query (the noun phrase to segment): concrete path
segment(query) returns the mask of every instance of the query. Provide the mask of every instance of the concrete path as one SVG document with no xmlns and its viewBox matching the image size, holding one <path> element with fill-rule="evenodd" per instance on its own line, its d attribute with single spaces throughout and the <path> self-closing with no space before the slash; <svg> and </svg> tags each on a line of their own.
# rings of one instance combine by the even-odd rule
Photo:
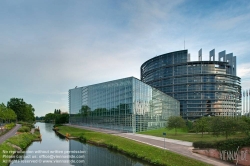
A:
<svg viewBox="0 0 250 166">
<path fill-rule="evenodd" d="M 14 136 L 17 131 L 21 126 L 21 124 L 16 124 L 16 126 L 6 133 L 4 135 L 0 136 L 0 145 L 2 143 L 7 139 L 13 136 Z"/>
<path fill-rule="evenodd" d="M 109 130 L 105 129 L 101 129 L 92 127 L 81 126 L 66 124 L 69 126 L 85 129 L 99 132 L 111 134 L 119 136 L 126 138 L 153 146 L 171 151 L 181 155 L 189 157 L 206 163 L 217 166 L 225 166 L 236 165 L 224 161 L 213 158 L 208 157 L 194 153 L 192 151 L 193 147 L 191 142 L 184 141 L 171 139 L 166 138 L 165 141 L 165 145 L 164 143 L 164 139 L 163 137 L 159 137 L 147 135 L 131 133 L 122 133 L 118 131 Z"/>
<path fill-rule="evenodd" d="M 225 166 L 234 165 L 236 164 L 231 164 L 227 162 L 213 158 L 208 157 L 194 153 L 192 152 L 193 146 L 192 147 L 192 142 L 183 141 L 171 139 L 165 139 L 165 145 L 164 142 L 164 138 L 162 137 L 158 137 L 140 134 L 126 133 L 121 133 L 119 134 L 114 134 L 116 135 L 130 139 L 143 143 L 153 146 L 171 151 L 194 159 L 199 160 L 212 165 L 219 166 Z"/>
</svg>

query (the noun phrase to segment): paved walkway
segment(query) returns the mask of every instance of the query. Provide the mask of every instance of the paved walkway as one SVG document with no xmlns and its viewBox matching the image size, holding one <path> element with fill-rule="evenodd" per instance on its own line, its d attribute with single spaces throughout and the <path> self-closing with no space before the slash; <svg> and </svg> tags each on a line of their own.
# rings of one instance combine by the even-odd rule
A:
<svg viewBox="0 0 250 166">
<path fill-rule="evenodd" d="M 225 166 L 236 165 L 213 158 L 208 157 L 194 153 L 192 152 L 193 146 L 192 147 L 192 142 L 183 141 L 165 138 L 165 145 L 164 142 L 164 138 L 162 137 L 151 136 L 147 135 L 131 133 L 122 133 L 118 131 L 113 131 L 111 130 L 88 127 L 83 126 L 71 125 L 67 124 L 69 126 L 90 130 L 97 131 L 99 132 L 112 134 L 130 139 L 153 146 L 171 151 L 194 159 L 199 160 L 212 165 L 219 166 Z"/>
<path fill-rule="evenodd" d="M 13 136 L 14 136 L 17 131 L 21 126 L 21 124 L 16 124 L 16 126 L 6 133 L 4 135 L 0 136 L 0 145 L 2 143 L 7 139 Z"/>
<path fill-rule="evenodd" d="M 162 137 L 158 137 L 145 135 L 141 134 L 126 133 L 122 133 L 120 134 L 116 134 L 116 135 L 130 139 L 143 143 L 153 146 L 171 151 L 188 157 L 205 162 L 206 163 L 217 166 L 225 166 L 234 165 L 236 164 L 231 164 L 227 162 L 213 158 L 208 157 L 194 153 L 192 152 L 193 146 L 192 147 L 192 142 L 183 141 L 171 139 L 165 139 L 165 145 L 164 142 L 164 138 Z"/>
</svg>

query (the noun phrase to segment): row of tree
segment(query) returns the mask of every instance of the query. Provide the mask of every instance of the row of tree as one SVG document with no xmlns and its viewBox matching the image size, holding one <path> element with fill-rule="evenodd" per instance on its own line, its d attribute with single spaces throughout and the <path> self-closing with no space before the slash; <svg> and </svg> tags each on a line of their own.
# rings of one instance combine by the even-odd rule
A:
<svg viewBox="0 0 250 166">
<path fill-rule="evenodd" d="M 202 117 L 194 122 L 190 121 L 186 121 L 181 117 L 177 116 L 173 116 L 168 119 L 167 126 L 170 129 L 175 129 L 175 134 L 177 130 L 177 128 L 182 128 L 187 127 L 189 131 L 195 131 L 196 133 L 200 132 L 202 134 L 202 138 L 203 136 L 204 132 L 214 134 L 212 135 L 217 136 L 224 135 L 227 140 L 228 136 L 236 134 L 238 132 L 244 133 L 248 136 L 250 136 L 250 118 L 245 116 L 239 117 L 218 117 L 220 116 L 214 117 Z"/>
<path fill-rule="evenodd" d="M 16 121 L 17 117 L 17 116 L 14 111 L 10 108 L 6 107 L 3 103 L 1 104 L 0 105 L 0 121 L 1 119 L 0 123 L 4 123 L 5 122 L 9 123 L 13 121 Z"/>
<path fill-rule="evenodd" d="M 61 114 L 60 108 L 59 110 L 55 109 L 54 113 L 50 113 L 46 114 L 44 118 L 43 118 L 46 124 L 47 123 L 52 123 L 59 124 L 68 123 L 69 121 L 69 114 L 67 113 L 63 113 Z"/>
<path fill-rule="evenodd" d="M 241 116 L 243 117 L 203 117 L 196 121 L 194 125 L 194 130 L 195 128 L 196 132 L 201 132 L 203 137 L 203 133 L 206 132 L 210 132 L 214 135 L 216 136 L 223 135 L 227 138 L 228 138 L 228 136 L 236 134 L 238 132 L 244 133 L 248 136 L 250 136 L 250 121 L 249 117 Z"/>
<path fill-rule="evenodd" d="M 59 109 L 55 109 L 54 114 L 61 114 L 61 110 Z"/>
<path fill-rule="evenodd" d="M 17 117 L 17 119 L 18 121 L 33 122 L 35 121 L 35 116 L 34 114 L 35 110 L 31 104 L 27 104 L 22 98 L 11 98 L 10 101 L 7 102 L 7 108 L 8 108 L 12 109 L 15 113 Z"/>
<path fill-rule="evenodd" d="M 43 121 L 44 120 L 44 116 L 39 117 L 37 116 L 35 117 L 36 121 Z"/>
</svg>

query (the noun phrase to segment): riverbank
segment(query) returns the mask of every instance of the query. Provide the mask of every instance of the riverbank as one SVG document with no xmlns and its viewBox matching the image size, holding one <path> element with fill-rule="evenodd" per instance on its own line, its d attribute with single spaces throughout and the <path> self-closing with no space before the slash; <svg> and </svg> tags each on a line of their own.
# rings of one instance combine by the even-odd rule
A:
<svg viewBox="0 0 250 166">
<path fill-rule="evenodd" d="M 15 126 L 11 129 L 7 131 L 2 135 L 0 137 L 0 144 L 1 144 L 6 140 L 11 137 L 15 135 L 15 134 L 19 129 L 21 126 L 20 124 L 16 124 L 16 126 Z"/>
<path fill-rule="evenodd" d="M 22 151 L 26 149 L 33 141 L 39 141 L 41 140 L 40 131 L 38 130 L 34 130 L 34 132 L 29 132 L 19 133 L 16 135 L 4 141 L 0 146 L 0 166 L 8 166 L 10 162 L 12 156 L 18 151 Z"/>
<path fill-rule="evenodd" d="M 194 166 L 199 166 L 208 165 L 208 164 L 177 154 L 166 150 L 154 147 L 148 145 L 124 138 L 118 136 L 102 133 L 87 130 L 66 126 L 59 126 L 59 131 L 62 135 L 66 136 L 67 133 L 71 135 L 72 137 L 76 137 L 83 141 L 97 145 L 106 147 L 113 150 L 116 150 L 127 155 L 146 161 L 152 164 L 159 165 L 174 165 L 179 166 L 177 165 Z"/>
</svg>

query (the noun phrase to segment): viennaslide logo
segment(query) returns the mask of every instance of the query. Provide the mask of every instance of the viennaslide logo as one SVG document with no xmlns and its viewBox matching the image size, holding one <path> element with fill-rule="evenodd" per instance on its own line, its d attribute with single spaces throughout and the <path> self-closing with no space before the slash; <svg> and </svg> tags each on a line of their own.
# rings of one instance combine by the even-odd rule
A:
<svg viewBox="0 0 250 166">
<path fill-rule="evenodd" d="M 239 161 L 247 161 L 247 155 L 248 151 L 246 150 L 239 151 L 239 145 L 236 151 L 230 151 L 224 150 L 220 151 L 220 156 L 221 160 L 228 161 L 236 161 L 236 165 L 237 165 Z"/>
</svg>

